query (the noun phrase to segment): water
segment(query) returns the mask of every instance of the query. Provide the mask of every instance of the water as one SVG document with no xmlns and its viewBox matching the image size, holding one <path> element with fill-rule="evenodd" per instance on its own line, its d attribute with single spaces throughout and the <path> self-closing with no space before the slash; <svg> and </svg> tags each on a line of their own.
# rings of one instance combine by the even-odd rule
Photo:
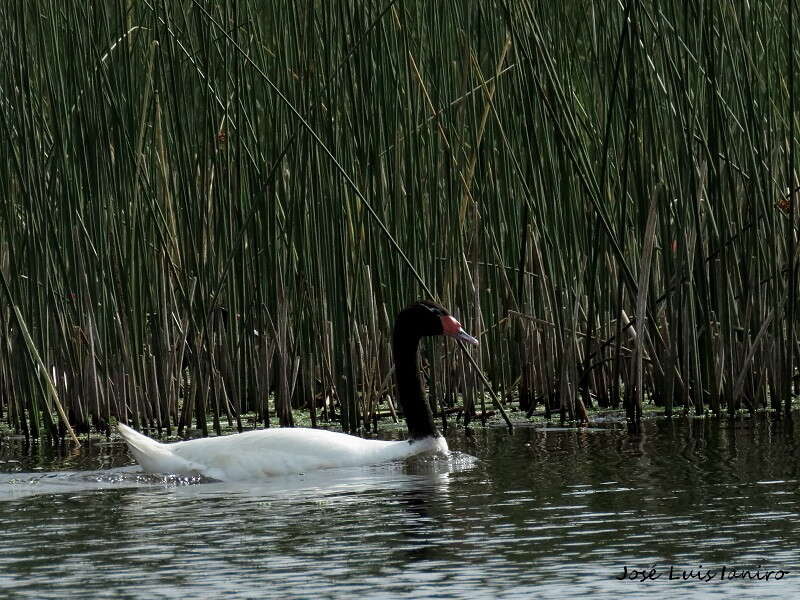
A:
<svg viewBox="0 0 800 600">
<path fill-rule="evenodd" d="M 734 424 L 702 421 L 647 422 L 642 436 L 633 439 L 617 424 L 587 430 L 519 428 L 511 437 L 503 429 L 449 434 L 453 458 L 365 468 L 327 471 L 248 484 L 196 482 L 142 475 L 119 443 L 101 443 L 72 452 L 26 446 L 8 437 L 0 443 L 0 595 L 5 598 L 577 598 L 592 594 L 601 599 L 625 593 L 637 598 L 792 598 L 800 591 L 800 555 L 798 431 L 766 417 Z M 619 581 L 626 568 L 655 571 L 653 581 Z M 763 580 L 726 579 L 734 568 L 765 576 L 770 571 L 789 571 Z M 716 572 L 710 581 L 680 580 L 682 572 L 707 574 Z"/>
</svg>

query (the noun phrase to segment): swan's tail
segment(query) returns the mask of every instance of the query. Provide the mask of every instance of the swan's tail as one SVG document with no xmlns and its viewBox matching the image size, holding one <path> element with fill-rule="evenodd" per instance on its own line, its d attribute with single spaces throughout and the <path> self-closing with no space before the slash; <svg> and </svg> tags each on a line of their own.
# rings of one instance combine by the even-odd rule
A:
<svg viewBox="0 0 800 600">
<path fill-rule="evenodd" d="M 174 454 L 167 445 L 158 442 L 146 436 L 123 424 L 117 423 L 119 432 L 128 445 L 130 451 L 145 471 L 159 473 L 195 474 L 196 470 L 191 462 Z"/>
</svg>

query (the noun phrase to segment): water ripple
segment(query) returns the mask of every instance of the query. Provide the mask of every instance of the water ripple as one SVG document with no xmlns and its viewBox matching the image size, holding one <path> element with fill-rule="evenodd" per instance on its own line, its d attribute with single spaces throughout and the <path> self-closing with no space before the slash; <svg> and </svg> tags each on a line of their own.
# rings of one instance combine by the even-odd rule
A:
<svg viewBox="0 0 800 600">
<path fill-rule="evenodd" d="M 420 598 L 424 597 L 579 598 L 592 593 L 604 598 L 627 594 L 638 598 L 737 597 L 789 598 L 796 588 L 800 570 L 797 480 L 798 462 L 791 437 L 782 456 L 775 436 L 768 452 L 761 445 L 760 423 L 720 430 L 674 423 L 649 423 L 641 440 L 632 440 L 619 430 L 586 433 L 572 429 L 522 429 L 510 437 L 499 431 L 480 431 L 469 437 L 450 436 L 451 457 L 359 469 L 343 469 L 237 484 L 144 475 L 115 445 L 102 445 L 85 456 L 16 459 L 0 446 L 0 589 L 13 597 L 103 598 L 314 597 Z M 793 572 L 781 581 L 669 581 L 667 573 L 725 567 L 729 569 L 783 569 Z M 644 583 L 617 579 L 624 569 L 657 569 L 662 578 Z"/>
</svg>

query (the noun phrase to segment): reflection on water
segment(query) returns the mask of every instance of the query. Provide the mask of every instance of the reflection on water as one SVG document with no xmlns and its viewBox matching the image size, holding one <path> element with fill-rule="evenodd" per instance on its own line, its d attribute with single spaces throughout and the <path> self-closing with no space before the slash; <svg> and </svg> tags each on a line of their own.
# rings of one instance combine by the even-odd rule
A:
<svg viewBox="0 0 800 600">
<path fill-rule="evenodd" d="M 704 421 L 660 421 L 647 423 L 643 435 L 634 439 L 618 428 L 581 430 L 520 428 L 510 437 L 502 429 L 448 435 L 454 457 L 357 469 L 338 469 L 244 484 L 190 481 L 141 474 L 118 443 L 100 444 L 66 455 L 50 448 L 27 447 L 7 438 L 0 445 L 0 590 L 18 597 L 128 597 L 132 598 L 239 597 L 490 597 L 575 598 L 590 593 L 658 598 L 711 597 L 790 597 L 800 586 L 798 433 L 784 424 L 763 418 L 732 423 Z M 668 579 L 690 571 L 707 573 L 722 568 L 790 572 L 778 580 L 696 580 Z M 658 575 L 655 581 L 618 581 L 625 568 Z"/>
</svg>

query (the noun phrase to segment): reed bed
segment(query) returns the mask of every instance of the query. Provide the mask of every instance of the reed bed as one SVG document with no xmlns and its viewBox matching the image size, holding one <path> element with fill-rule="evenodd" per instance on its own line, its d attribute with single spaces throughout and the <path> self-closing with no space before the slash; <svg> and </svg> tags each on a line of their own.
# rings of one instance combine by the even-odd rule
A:
<svg viewBox="0 0 800 600">
<path fill-rule="evenodd" d="M 487 418 L 490 391 L 523 411 L 582 421 L 591 407 L 624 408 L 634 429 L 647 402 L 668 413 L 733 414 L 765 408 L 789 415 L 797 369 L 797 43 L 795 2 L 640 1 L 559 3 L 525 0 L 486 2 L 392 0 L 292 3 L 270 0 L 112 1 L 11 0 L 0 4 L 0 192 L 0 417 L 14 430 L 33 436 L 108 429 L 114 419 L 166 433 L 293 423 L 298 409 L 308 410 L 313 424 L 336 419 L 346 431 L 367 431 L 395 415 L 389 338 L 393 313 L 418 297 L 435 296 L 483 343 L 472 354 L 491 391 L 457 347 L 434 339 L 423 351 L 433 410 L 446 422 Z"/>
</svg>

